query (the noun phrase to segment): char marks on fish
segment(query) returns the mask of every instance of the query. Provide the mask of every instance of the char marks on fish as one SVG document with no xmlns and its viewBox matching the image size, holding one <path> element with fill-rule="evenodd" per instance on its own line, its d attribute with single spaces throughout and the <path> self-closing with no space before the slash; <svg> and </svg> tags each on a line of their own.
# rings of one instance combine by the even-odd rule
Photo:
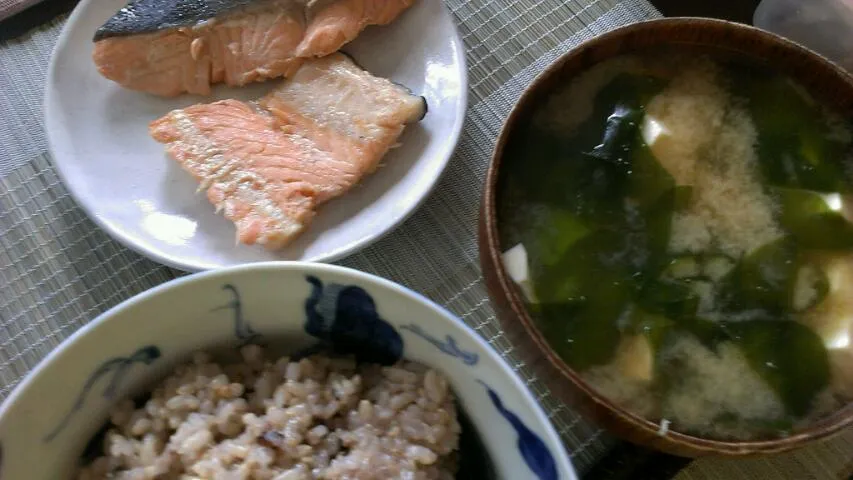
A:
<svg viewBox="0 0 853 480">
<path fill-rule="evenodd" d="M 175 96 L 185 92 L 205 95 L 210 93 L 211 85 L 223 82 L 233 87 L 289 75 L 297 70 L 305 59 L 331 54 L 353 39 L 368 26 L 389 24 L 412 4 L 415 0 L 334 0 L 316 1 L 294 0 L 185 0 L 174 2 L 163 0 L 137 0 L 122 9 L 96 31 L 93 59 L 101 74 L 127 88 L 163 96 Z"/>
</svg>

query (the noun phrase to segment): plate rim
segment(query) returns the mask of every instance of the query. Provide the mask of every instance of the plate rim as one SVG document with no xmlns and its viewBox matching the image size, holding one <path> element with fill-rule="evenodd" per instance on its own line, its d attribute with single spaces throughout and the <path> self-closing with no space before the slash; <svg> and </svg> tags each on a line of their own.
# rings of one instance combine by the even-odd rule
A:
<svg viewBox="0 0 853 480">
<path fill-rule="evenodd" d="M 54 132 L 55 124 L 54 116 L 49 115 L 56 93 L 54 87 L 58 52 L 67 47 L 68 39 L 82 13 L 94 0 L 82 0 L 73 10 L 67 19 L 51 51 L 42 98 L 42 111 L 47 147 L 50 157 L 50 163 L 69 195 L 91 221 L 109 237 L 139 255 L 167 267 L 189 273 L 194 273 L 270 261 L 297 261 L 330 264 L 364 250 L 396 230 L 422 207 L 446 172 L 448 167 L 458 148 L 467 118 L 469 79 L 465 45 L 454 17 L 445 2 L 438 0 L 419 0 L 438 2 L 441 12 L 447 17 L 452 33 L 449 39 L 450 49 L 462 74 L 458 97 L 454 111 L 454 121 L 449 135 L 444 140 L 449 146 L 446 154 L 433 157 L 441 159 L 437 172 L 428 182 L 422 194 L 404 208 L 402 213 L 389 223 L 372 232 L 342 246 L 329 253 L 305 258 L 289 259 L 273 258 L 250 261 L 224 262 L 220 265 L 197 261 L 181 260 L 180 256 L 169 255 L 165 248 L 153 249 L 146 247 L 145 242 L 118 228 L 105 218 L 96 214 L 92 206 L 84 200 L 85 196 L 69 180 L 62 162 L 56 160 L 59 156 Z M 237 245 L 233 248 L 265 248 L 260 245 Z"/>
</svg>

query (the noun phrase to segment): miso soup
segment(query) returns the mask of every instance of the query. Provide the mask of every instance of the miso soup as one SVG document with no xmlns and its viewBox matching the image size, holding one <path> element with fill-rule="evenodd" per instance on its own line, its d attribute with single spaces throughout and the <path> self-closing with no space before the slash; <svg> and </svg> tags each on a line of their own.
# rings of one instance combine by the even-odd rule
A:
<svg viewBox="0 0 853 480">
<path fill-rule="evenodd" d="M 504 258 L 517 279 L 530 278 L 522 286 L 536 322 L 553 349 L 603 395 L 630 410 L 672 430 L 715 439 L 765 439 L 788 435 L 853 400 L 853 215 L 853 180 L 850 125 L 788 78 L 727 59 L 696 56 L 651 55 L 626 56 L 600 64 L 539 103 L 529 117 L 517 123 L 502 164 L 498 210 L 503 246 L 515 248 Z"/>
</svg>

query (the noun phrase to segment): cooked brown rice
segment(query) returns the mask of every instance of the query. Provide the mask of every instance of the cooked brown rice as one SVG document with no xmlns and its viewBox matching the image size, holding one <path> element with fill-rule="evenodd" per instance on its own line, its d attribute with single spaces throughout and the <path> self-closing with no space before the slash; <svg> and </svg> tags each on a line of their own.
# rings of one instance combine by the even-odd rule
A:
<svg viewBox="0 0 853 480">
<path fill-rule="evenodd" d="M 182 366 L 155 388 L 151 397 L 139 410 L 127 399 L 111 412 L 109 429 L 104 440 L 103 455 L 84 467 L 77 478 L 82 479 L 269 479 L 273 480 L 334 479 L 453 479 L 460 430 L 452 392 L 442 374 L 408 361 L 392 367 L 357 365 L 353 360 L 314 356 L 296 362 L 284 357 L 272 362 L 265 359 L 261 347 L 247 346 L 242 351 L 244 363 L 223 366 L 212 361 L 207 354 L 197 353 L 191 363 Z"/>
</svg>

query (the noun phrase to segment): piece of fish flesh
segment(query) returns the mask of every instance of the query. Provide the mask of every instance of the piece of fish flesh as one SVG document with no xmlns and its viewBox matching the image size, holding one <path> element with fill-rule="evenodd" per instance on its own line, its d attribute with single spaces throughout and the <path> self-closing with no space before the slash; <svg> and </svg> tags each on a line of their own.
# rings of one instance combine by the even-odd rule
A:
<svg viewBox="0 0 853 480">
<path fill-rule="evenodd" d="M 420 120 L 427 111 L 424 97 L 413 96 L 403 87 L 368 73 L 343 54 L 337 53 L 305 63 L 290 80 L 286 81 L 258 101 L 259 105 L 275 116 L 288 131 L 296 131 L 300 136 L 311 138 L 317 148 L 354 163 L 362 174 L 374 171 L 382 157 L 395 143 L 407 124 Z"/>
<path fill-rule="evenodd" d="M 236 226 L 238 243 L 259 244 L 271 250 L 283 248 L 305 230 L 312 220 L 319 205 L 346 192 L 375 169 L 390 148 L 394 147 L 406 125 L 419 121 L 426 113 L 426 100 L 387 80 L 371 75 L 341 53 L 307 61 L 294 75 L 256 103 L 226 100 L 175 110 L 150 124 L 150 133 L 182 167 L 200 182 L 199 190 L 206 190 L 208 200 Z"/>
<path fill-rule="evenodd" d="M 352 40 L 366 27 L 390 23 L 413 4 L 414 0 L 134 0 L 98 29 L 94 38 L 93 60 L 101 74 L 127 88 L 167 97 L 175 96 L 185 92 L 205 95 L 210 93 L 211 85 L 222 82 L 234 87 L 288 75 L 297 70 L 305 59 L 333 53 Z"/>
</svg>

